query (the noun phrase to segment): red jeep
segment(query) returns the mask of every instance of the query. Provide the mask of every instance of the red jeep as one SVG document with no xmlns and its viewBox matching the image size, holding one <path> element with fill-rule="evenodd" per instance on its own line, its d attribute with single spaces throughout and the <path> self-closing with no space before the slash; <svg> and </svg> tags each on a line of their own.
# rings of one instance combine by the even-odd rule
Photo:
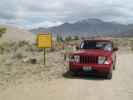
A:
<svg viewBox="0 0 133 100">
<path fill-rule="evenodd" d="M 69 62 L 69 66 L 70 72 L 71 72 L 75 75 L 76 73 L 76 75 L 80 73 L 95 74 L 102 75 L 106 76 L 107 79 L 111 79 L 112 77 L 112 70 L 115 69 L 116 55 L 115 51 L 119 50 L 117 49 L 119 48 L 115 48 L 113 42 L 110 40 L 83 40 L 81 43 L 79 48 L 77 49 L 79 50 L 70 54 Z"/>
</svg>

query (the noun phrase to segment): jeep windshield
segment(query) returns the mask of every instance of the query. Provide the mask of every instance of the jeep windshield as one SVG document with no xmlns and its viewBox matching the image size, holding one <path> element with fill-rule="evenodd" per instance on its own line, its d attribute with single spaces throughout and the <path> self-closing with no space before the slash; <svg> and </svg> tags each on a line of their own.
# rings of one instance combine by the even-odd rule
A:
<svg viewBox="0 0 133 100">
<path fill-rule="evenodd" d="M 113 47 L 112 48 L 112 43 L 107 41 L 88 41 L 90 40 L 81 42 L 80 48 L 83 49 L 100 49 L 110 51 L 112 51 Z"/>
</svg>

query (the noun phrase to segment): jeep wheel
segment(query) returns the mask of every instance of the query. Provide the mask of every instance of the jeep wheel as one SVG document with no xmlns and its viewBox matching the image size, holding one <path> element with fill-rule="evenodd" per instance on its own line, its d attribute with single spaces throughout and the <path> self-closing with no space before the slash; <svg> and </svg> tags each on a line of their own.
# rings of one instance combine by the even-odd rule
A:
<svg viewBox="0 0 133 100">
<path fill-rule="evenodd" d="M 77 72 L 71 72 L 71 75 L 74 76 L 78 76 L 80 74 Z"/>
<path fill-rule="evenodd" d="M 112 79 L 112 73 L 110 73 L 106 75 L 106 79 Z"/>
</svg>

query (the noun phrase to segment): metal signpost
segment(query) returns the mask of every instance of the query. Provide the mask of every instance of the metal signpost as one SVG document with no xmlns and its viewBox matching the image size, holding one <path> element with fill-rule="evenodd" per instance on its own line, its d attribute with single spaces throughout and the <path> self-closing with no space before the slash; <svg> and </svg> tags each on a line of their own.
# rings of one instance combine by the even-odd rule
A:
<svg viewBox="0 0 133 100">
<path fill-rule="evenodd" d="M 37 44 L 38 48 L 42 48 L 44 52 L 44 66 L 46 63 L 46 56 L 45 58 L 46 54 L 46 50 L 44 49 L 49 48 L 53 47 L 52 46 L 52 35 L 49 33 L 40 33 L 42 34 L 38 34 L 37 39 Z"/>
</svg>

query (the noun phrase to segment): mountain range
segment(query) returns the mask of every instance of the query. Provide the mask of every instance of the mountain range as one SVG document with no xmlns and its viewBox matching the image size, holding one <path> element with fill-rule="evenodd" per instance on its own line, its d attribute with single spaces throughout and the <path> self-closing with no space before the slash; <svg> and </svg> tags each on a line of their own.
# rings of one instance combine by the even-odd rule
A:
<svg viewBox="0 0 133 100">
<path fill-rule="evenodd" d="M 123 24 L 122 24 L 114 22 L 109 22 L 98 19 L 92 18 L 94 19 L 87 19 L 79 21 L 72 23 L 64 23 L 58 26 L 51 27 L 47 28 L 41 27 L 29 30 L 33 33 L 48 32 L 50 32 L 54 34 L 52 35 L 62 34 L 64 36 L 71 35 L 88 36 L 104 35 L 106 36 L 110 35 L 117 36 L 133 36 L 133 24 L 127 24 L 129 25 Z"/>
</svg>

